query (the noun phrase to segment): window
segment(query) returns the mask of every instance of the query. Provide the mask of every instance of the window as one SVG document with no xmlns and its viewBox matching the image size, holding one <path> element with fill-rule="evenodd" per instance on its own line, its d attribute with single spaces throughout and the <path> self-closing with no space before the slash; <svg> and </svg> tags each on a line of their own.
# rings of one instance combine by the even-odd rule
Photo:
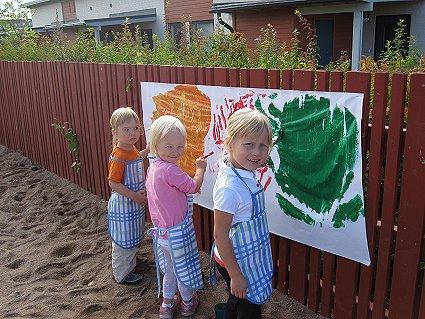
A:
<svg viewBox="0 0 425 319">
<path fill-rule="evenodd" d="M 212 35 L 214 31 L 214 24 L 212 20 L 210 21 L 201 21 L 193 22 L 191 26 L 193 30 L 195 30 L 199 32 L 200 34 L 201 35 L 206 37 Z"/>
<path fill-rule="evenodd" d="M 177 22 L 179 23 L 170 23 L 168 26 L 169 31 L 170 35 L 174 40 L 177 45 L 180 44 L 181 40 L 182 33 L 183 27 L 183 23 Z"/>
<path fill-rule="evenodd" d="M 199 32 L 200 35 L 206 37 L 212 35 L 214 31 L 214 24 L 212 20 L 211 21 L 207 20 L 209 21 L 198 21 L 190 22 L 190 28 L 191 34 L 194 30 L 195 31 Z M 171 36 L 174 40 L 177 45 L 179 46 L 181 42 L 183 34 L 184 34 L 184 23 L 182 22 L 178 22 L 176 23 L 169 23 L 168 25 L 168 29 Z"/>
<path fill-rule="evenodd" d="M 142 44 L 145 45 L 149 45 L 149 46 L 152 50 L 153 46 L 153 37 L 152 29 L 142 29 L 142 28 L 140 29 Z"/>
</svg>

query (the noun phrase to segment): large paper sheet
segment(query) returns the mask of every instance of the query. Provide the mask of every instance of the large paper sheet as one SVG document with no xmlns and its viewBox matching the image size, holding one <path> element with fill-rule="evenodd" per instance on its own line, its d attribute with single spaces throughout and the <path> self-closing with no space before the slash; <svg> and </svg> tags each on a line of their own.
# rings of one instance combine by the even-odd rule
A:
<svg viewBox="0 0 425 319">
<path fill-rule="evenodd" d="M 278 235 L 369 265 L 370 261 L 366 235 L 363 190 L 362 184 L 361 121 L 363 94 L 329 92 L 263 89 L 171 84 L 141 82 L 143 120 L 147 137 L 153 120 L 162 115 L 169 114 L 178 117 L 186 127 L 188 135 L 187 150 L 180 163 L 181 168 L 191 174 L 195 173 L 194 161 L 199 156 L 214 152 L 208 159 L 208 164 L 201 193 L 195 196 L 195 203 L 213 209 L 212 192 L 218 168 L 218 162 L 223 150 L 223 141 L 228 118 L 238 109 L 245 107 L 255 108 L 267 115 L 272 125 L 276 142 L 271 152 L 267 167 L 259 170 L 259 178 L 265 189 L 267 211 L 270 231 Z"/>
</svg>

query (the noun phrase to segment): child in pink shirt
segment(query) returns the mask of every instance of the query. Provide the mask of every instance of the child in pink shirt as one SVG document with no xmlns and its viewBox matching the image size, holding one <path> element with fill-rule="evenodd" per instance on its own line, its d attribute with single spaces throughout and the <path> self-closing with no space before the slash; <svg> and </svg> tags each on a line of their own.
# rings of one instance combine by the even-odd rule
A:
<svg viewBox="0 0 425 319">
<path fill-rule="evenodd" d="M 160 267 L 164 273 L 163 284 L 163 300 L 160 310 L 160 319 L 172 319 L 176 309 L 180 306 L 182 316 L 191 316 L 195 311 L 199 301 L 195 290 L 202 287 L 202 276 L 200 264 L 192 218 L 192 212 L 189 208 L 187 194 L 192 194 L 198 192 L 202 184 L 206 166 L 206 160 L 201 157 L 195 160 L 196 170 L 193 179 L 179 168 L 178 162 L 183 155 L 186 145 L 186 131 L 181 121 L 173 116 L 166 115 L 158 118 L 152 124 L 150 132 L 150 150 L 156 157 L 148 168 L 146 186 L 149 210 L 154 227 L 153 232 L 155 253 L 158 272 Z M 178 287 L 182 301 L 175 295 Z"/>
</svg>

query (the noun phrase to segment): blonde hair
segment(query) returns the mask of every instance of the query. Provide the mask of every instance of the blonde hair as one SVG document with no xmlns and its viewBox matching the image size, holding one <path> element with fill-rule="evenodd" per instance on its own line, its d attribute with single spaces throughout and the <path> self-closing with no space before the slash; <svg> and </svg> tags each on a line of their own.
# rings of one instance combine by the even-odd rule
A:
<svg viewBox="0 0 425 319">
<path fill-rule="evenodd" d="M 110 125 L 113 132 L 113 135 L 112 146 L 115 147 L 118 141 L 114 133 L 118 128 L 121 125 L 133 119 L 140 125 L 140 119 L 136 112 L 131 108 L 129 107 L 120 107 L 113 112 L 110 119 Z"/>
<path fill-rule="evenodd" d="M 240 109 L 231 115 L 228 121 L 228 126 L 226 132 L 227 134 L 224 140 L 224 144 L 227 148 L 235 139 L 248 136 L 256 135 L 260 134 L 266 130 L 268 146 L 271 147 L 273 142 L 272 141 L 272 128 L 269 121 L 268 117 L 256 110 L 251 109 L 247 107 L 247 108 Z"/>
<path fill-rule="evenodd" d="M 166 135 L 170 132 L 176 131 L 182 134 L 186 140 L 187 135 L 186 130 L 182 122 L 177 118 L 173 116 L 169 115 L 163 115 L 158 118 L 152 123 L 150 131 L 150 150 L 153 154 L 157 155 L 157 146 L 160 140 Z"/>
</svg>

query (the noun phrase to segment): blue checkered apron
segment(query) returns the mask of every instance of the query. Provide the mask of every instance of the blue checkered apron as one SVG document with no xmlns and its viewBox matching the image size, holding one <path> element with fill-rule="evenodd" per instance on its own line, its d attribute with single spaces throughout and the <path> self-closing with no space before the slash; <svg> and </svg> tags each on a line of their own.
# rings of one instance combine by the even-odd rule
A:
<svg viewBox="0 0 425 319">
<path fill-rule="evenodd" d="M 145 218 L 145 209 L 141 206 L 129 198 L 122 195 L 116 192 L 112 192 L 111 196 L 108 202 L 108 229 L 111 239 L 119 246 L 125 249 L 133 248 L 139 245 L 143 238 L 143 234 Z M 143 159 L 139 158 L 133 161 L 125 161 L 112 157 L 109 159 L 124 163 L 125 165 L 123 185 L 132 190 L 133 191 L 139 191 L 145 189 L 145 176 L 143 164 Z"/>
<path fill-rule="evenodd" d="M 162 249 L 158 242 L 158 236 L 168 235 L 168 240 L 174 272 L 178 280 L 185 285 L 195 290 L 201 289 L 203 285 L 200 257 L 197 245 L 196 236 L 193 221 L 193 196 L 188 195 L 188 211 L 184 220 L 179 224 L 169 228 L 164 228 L 154 227 L 149 230 L 149 234 L 152 236 L 155 255 L 157 273 L 158 297 L 160 296 L 161 290 L 161 286 L 160 271 L 164 274 L 168 266 Z"/>
<path fill-rule="evenodd" d="M 238 223 L 233 225 L 230 230 L 230 238 L 233 246 L 236 259 L 241 270 L 248 285 L 246 299 L 255 304 L 261 305 L 272 295 L 272 281 L 273 265 L 267 218 L 265 208 L 264 192 L 262 188 L 254 194 L 233 166 L 232 168 L 235 173 L 245 185 L 248 189 L 251 195 L 253 208 L 250 220 Z M 215 270 L 213 266 L 210 275 L 210 279 L 213 284 L 215 280 Z M 212 255 L 214 250 L 214 243 L 212 249 Z"/>
</svg>

